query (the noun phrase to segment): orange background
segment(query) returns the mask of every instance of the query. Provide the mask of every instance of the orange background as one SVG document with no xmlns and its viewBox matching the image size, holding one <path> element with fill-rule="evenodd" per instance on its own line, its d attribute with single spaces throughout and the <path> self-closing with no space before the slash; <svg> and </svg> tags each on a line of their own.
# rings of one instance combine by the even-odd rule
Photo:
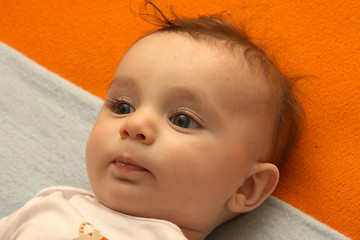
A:
<svg viewBox="0 0 360 240">
<path fill-rule="evenodd" d="M 288 0 L 279 1 L 259 0 L 219 0 L 215 1 L 201 0 L 194 1 L 178 0 L 171 2 L 177 12 L 185 16 L 193 16 L 228 11 L 233 18 L 245 23 L 251 35 L 260 43 L 267 46 L 266 50 L 274 56 L 283 70 L 292 75 L 308 75 L 313 76 L 300 81 L 299 85 L 304 93 L 301 97 L 307 113 L 307 125 L 303 137 L 292 158 L 284 167 L 280 184 L 274 195 L 324 223 L 354 239 L 360 239 L 360 95 L 360 2 L 356 0 L 304 0 L 300 1 Z M 15 48 L 42 65 L 97 96 L 104 97 L 117 65 L 124 53 L 135 40 L 147 31 L 154 28 L 129 10 L 138 11 L 141 1 L 137 0 L 78 1 L 68 0 L 57 1 L 53 0 L 0 0 L 0 40 Z M 160 8 L 167 8 L 170 1 L 157 1 Z"/>
</svg>

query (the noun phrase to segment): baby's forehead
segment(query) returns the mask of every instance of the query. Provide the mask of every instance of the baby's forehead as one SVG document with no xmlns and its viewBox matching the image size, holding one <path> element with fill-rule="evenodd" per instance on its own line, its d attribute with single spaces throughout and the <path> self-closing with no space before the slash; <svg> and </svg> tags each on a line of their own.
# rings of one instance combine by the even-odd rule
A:
<svg viewBox="0 0 360 240">
<path fill-rule="evenodd" d="M 134 44 L 129 51 L 136 50 L 145 57 L 151 53 L 151 58 L 159 58 L 163 56 L 159 52 L 163 51 L 172 52 L 175 57 L 177 53 L 181 55 L 181 59 L 190 63 L 187 69 L 192 70 L 197 67 L 199 72 L 203 67 L 205 71 L 210 70 L 198 61 L 204 61 L 204 64 L 211 65 L 214 78 L 208 81 L 197 81 L 198 86 L 204 85 L 204 89 L 209 89 L 207 85 L 212 85 L 215 90 L 233 107 L 244 109 L 245 105 L 254 108 L 256 104 L 262 107 L 269 104 L 269 98 L 271 88 L 270 84 L 265 78 L 259 66 L 253 66 L 249 61 L 245 55 L 245 48 L 240 45 L 232 46 L 228 45 L 226 41 L 209 38 L 195 38 L 190 35 L 185 33 L 167 32 L 156 32 L 142 38 Z"/>
</svg>

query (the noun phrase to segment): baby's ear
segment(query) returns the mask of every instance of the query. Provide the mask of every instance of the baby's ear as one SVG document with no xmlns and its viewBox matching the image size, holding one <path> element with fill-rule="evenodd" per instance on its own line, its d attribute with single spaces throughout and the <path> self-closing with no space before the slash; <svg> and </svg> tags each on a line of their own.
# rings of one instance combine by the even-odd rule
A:
<svg viewBox="0 0 360 240">
<path fill-rule="evenodd" d="M 279 180 L 279 170 L 274 164 L 270 163 L 256 163 L 249 173 L 250 175 L 241 186 L 233 196 L 228 200 L 227 205 L 228 209 L 233 212 L 237 213 L 246 212 L 250 211 L 256 208 L 273 192 L 277 185 Z"/>
</svg>

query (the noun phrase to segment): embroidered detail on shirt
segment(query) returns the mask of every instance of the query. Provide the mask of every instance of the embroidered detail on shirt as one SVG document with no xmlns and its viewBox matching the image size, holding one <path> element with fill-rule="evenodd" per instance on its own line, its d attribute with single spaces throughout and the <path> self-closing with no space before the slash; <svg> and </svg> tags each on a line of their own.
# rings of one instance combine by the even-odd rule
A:
<svg viewBox="0 0 360 240">
<path fill-rule="evenodd" d="M 79 230 L 79 237 L 74 239 L 75 240 L 108 240 L 108 239 L 101 235 L 100 232 L 101 231 L 96 230 L 93 225 L 87 222 L 84 222 L 80 225 Z"/>
</svg>

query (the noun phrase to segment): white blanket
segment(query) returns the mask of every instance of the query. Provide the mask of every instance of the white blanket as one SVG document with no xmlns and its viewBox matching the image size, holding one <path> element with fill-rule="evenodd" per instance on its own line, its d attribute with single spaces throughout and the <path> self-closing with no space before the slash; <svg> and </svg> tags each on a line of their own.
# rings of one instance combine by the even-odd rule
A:
<svg viewBox="0 0 360 240">
<path fill-rule="evenodd" d="M 100 99 L 79 88 L 57 75 L 47 70 L 6 45 L 0 42 L 0 218 L 10 214 L 19 208 L 40 190 L 48 186 L 61 185 L 73 186 L 91 190 L 88 182 L 84 157 L 85 147 L 87 139 L 102 103 Z M 245 214 L 223 225 L 214 231 L 207 239 L 212 240 L 259 239 L 348 239 L 336 231 L 310 217 L 275 197 L 270 197 L 261 207 L 251 213 Z"/>
</svg>

